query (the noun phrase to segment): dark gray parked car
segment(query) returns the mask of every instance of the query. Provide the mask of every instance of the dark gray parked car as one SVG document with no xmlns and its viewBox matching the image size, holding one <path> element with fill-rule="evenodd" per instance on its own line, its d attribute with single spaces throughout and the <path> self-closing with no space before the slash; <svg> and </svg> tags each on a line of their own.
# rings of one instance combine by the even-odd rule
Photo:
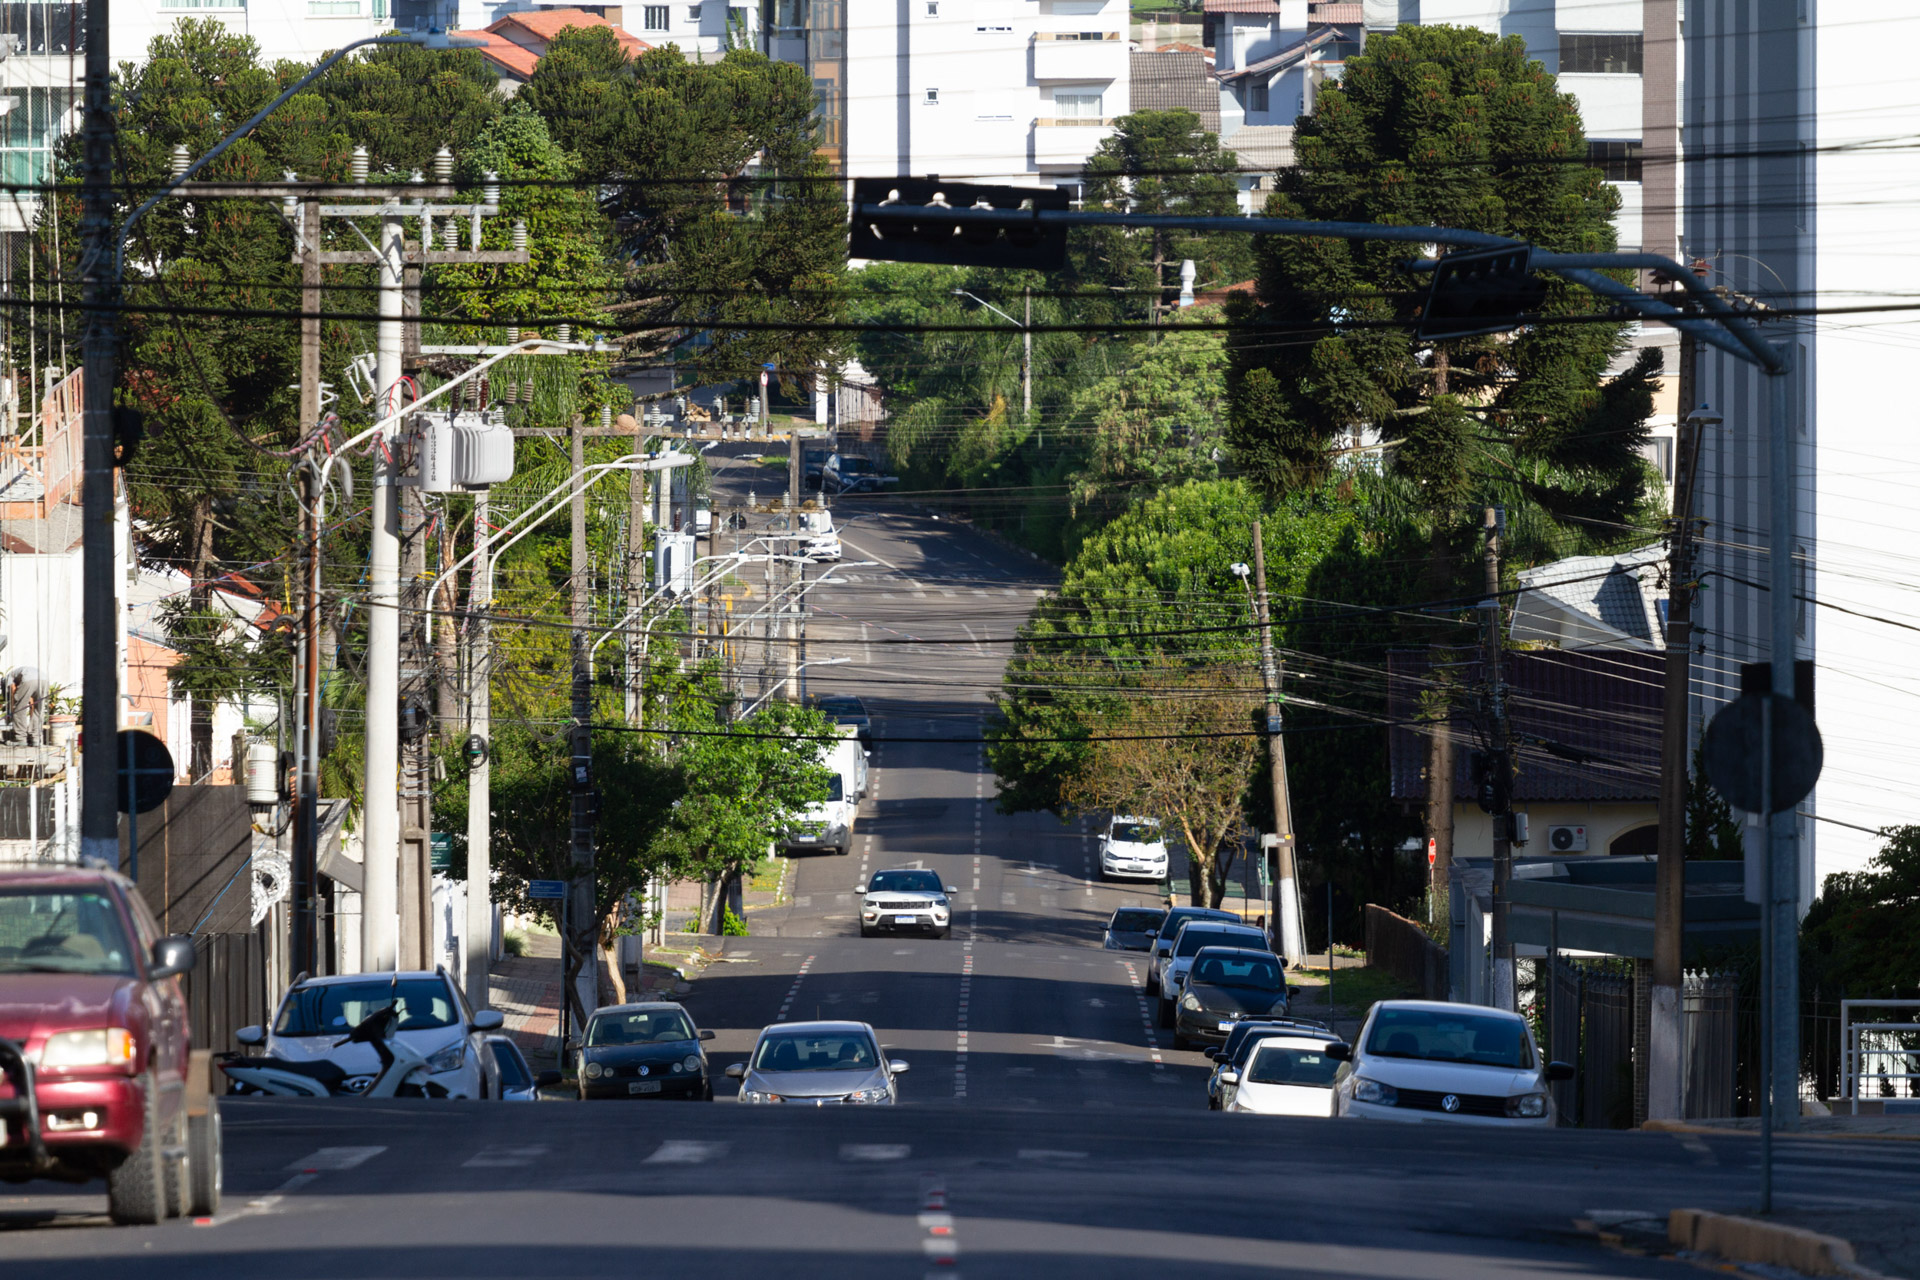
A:
<svg viewBox="0 0 1920 1280">
<path fill-rule="evenodd" d="M 1106 927 L 1104 945 L 1107 950 L 1146 951 L 1152 947 L 1155 935 L 1166 913 L 1164 909 L 1143 907 L 1124 906 L 1115 910 Z"/>
</svg>

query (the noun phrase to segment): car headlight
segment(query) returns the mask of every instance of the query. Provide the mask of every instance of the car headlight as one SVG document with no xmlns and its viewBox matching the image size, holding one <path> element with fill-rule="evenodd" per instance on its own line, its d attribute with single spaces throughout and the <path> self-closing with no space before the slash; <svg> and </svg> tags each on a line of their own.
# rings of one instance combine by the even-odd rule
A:
<svg viewBox="0 0 1920 1280">
<path fill-rule="evenodd" d="M 1353 1098 L 1359 1102 L 1387 1106 L 1397 1105 L 1397 1090 L 1392 1086 L 1364 1077 L 1356 1077 Z"/>
<path fill-rule="evenodd" d="M 680 1065 L 686 1072 L 698 1072 L 703 1061 L 698 1054 L 689 1054 L 682 1061 Z"/>
<path fill-rule="evenodd" d="M 605 1068 L 598 1061 L 591 1061 L 585 1064 L 582 1074 L 589 1079 L 596 1079 L 605 1073 Z"/>
<path fill-rule="evenodd" d="M 739 1100 L 744 1103 L 755 1104 L 780 1102 L 780 1095 L 758 1091 L 743 1089 L 739 1095 Z"/>
<path fill-rule="evenodd" d="M 1547 1114 L 1548 1097 L 1543 1093 L 1529 1093 L 1508 1098 L 1506 1104 L 1506 1113 L 1509 1117 L 1520 1118 L 1541 1118 Z"/>
<path fill-rule="evenodd" d="M 1191 1011 L 1198 1012 L 1202 1007 L 1201 1003 L 1193 993 L 1187 993 L 1182 998 L 1180 1002 L 1181 1007 Z"/>
<path fill-rule="evenodd" d="M 874 1104 L 883 1103 L 889 1100 L 889 1091 L 883 1087 L 875 1087 L 856 1091 L 847 1096 L 847 1102 L 857 1104 Z"/>
<path fill-rule="evenodd" d="M 126 1028 L 114 1028 L 59 1032 L 49 1036 L 41 1052 L 39 1065 L 43 1069 L 59 1069 L 94 1066 L 123 1066 L 131 1063 L 136 1055 L 133 1040 Z"/>
<path fill-rule="evenodd" d="M 464 1039 L 437 1052 L 426 1059 L 426 1065 L 430 1073 L 439 1074 L 458 1070 L 465 1065 L 467 1053 L 467 1045 Z"/>
</svg>

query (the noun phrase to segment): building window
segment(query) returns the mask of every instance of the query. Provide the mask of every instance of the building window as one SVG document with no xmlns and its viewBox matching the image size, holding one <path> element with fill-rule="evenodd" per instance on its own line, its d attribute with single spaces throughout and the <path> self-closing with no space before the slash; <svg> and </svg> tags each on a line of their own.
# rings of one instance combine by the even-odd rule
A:
<svg viewBox="0 0 1920 1280">
<path fill-rule="evenodd" d="M 361 17 L 365 11 L 363 0 L 309 0 L 307 8 L 309 17 Z"/>
<path fill-rule="evenodd" d="M 1052 38 L 1056 41 L 1105 41 L 1107 37 L 1103 32 L 1084 32 L 1074 32 L 1056 33 Z"/>
<path fill-rule="evenodd" d="M 928 87 L 924 92 L 924 103 L 927 105 L 938 105 L 940 100 L 939 95 L 941 91 L 937 88 Z"/>
<path fill-rule="evenodd" d="M 1268 83 L 1262 80 L 1257 80 L 1249 86 L 1247 101 L 1247 110 L 1252 113 L 1268 113 L 1270 104 L 1270 89 Z"/>
<path fill-rule="evenodd" d="M 939 0 L 926 0 L 925 11 L 925 16 L 929 18 L 938 18 L 940 9 Z"/>
<path fill-rule="evenodd" d="M 0 182 L 16 187 L 34 187 L 52 181 L 54 151 L 63 133 L 63 122 L 74 104 L 76 95 L 66 89 L 22 86 L 12 90 L 10 95 L 23 100 L 0 117 Z M 14 197 L 25 203 L 36 199 L 31 192 L 16 192 Z"/>
<path fill-rule="evenodd" d="M 1102 95 L 1098 93 L 1078 93 L 1056 92 L 1054 96 L 1055 116 L 1067 120 L 1099 120 L 1102 116 Z"/>
<path fill-rule="evenodd" d="M 84 51 L 85 40 L 86 12 L 84 3 L 46 3 L 9 0 L 4 6 L 4 19 L 0 24 L 0 42 L 11 36 L 12 52 L 34 54 L 76 54 Z"/>
<path fill-rule="evenodd" d="M 1565 73 L 1588 74 L 1642 74 L 1643 36 L 1638 33 L 1594 34 L 1562 34 L 1560 38 L 1560 72 Z"/>
<path fill-rule="evenodd" d="M 643 7 L 643 29 L 648 31 L 663 32 L 668 30 L 670 22 L 668 5 L 648 5 Z"/>
<path fill-rule="evenodd" d="M 1600 141 L 1590 140 L 1588 144 L 1588 163 L 1601 170 L 1608 182 L 1642 182 L 1642 143 L 1626 141 Z"/>
<path fill-rule="evenodd" d="M 822 146 L 835 148 L 845 145 L 844 121 L 838 84 L 832 79 L 816 78 L 813 82 L 819 125 L 820 142 Z"/>
<path fill-rule="evenodd" d="M 699 4 L 689 5 L 687 11 L 687 20 L 691 23 L 698 23 L 701 19 L 702 9 L 702 5 Z"/>
<path fill-rule="evenodd" d="M 243 10 L 246 8 L 246 0 L 161 0 L 159 8 L 164 11 L 199 9 Z M 31 7 L 21 5 L 9 5 L 10 10 Z"/>
</svg>

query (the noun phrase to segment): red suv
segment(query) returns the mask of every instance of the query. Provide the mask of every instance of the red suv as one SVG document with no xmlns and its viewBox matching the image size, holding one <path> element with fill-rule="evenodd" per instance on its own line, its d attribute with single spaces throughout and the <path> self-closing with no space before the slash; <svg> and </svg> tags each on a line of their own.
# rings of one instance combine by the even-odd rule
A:
<svg viewBox="0 0 1920 1280">
<path fill-rule="evenodd" d="M 216 1212 L 220 1189 L 220 1138 L 217 1112 L 207 1086 L 207 1054 L 191 1052 L 187 1009 L 178 977 L 195 963 L 194 945 L 188 936 L 164 936 L 132 884 L 115 872 L 84 868 L 0 869 L 0 1180 L 19 1182 L 39 1177 L 75 1182 L 105 1177 L 115 1221 L 152 1224 L 170 1216 Z"/>
</svg>

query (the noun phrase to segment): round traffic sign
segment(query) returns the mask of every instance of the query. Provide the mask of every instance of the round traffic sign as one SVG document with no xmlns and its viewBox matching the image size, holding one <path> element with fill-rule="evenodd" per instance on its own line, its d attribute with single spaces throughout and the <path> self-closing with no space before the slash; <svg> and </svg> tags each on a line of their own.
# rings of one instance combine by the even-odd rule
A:
<svg viewBox="0 0 1920 1280">
<path fill-rule="evenodd" d="M 1813 789 L 1823 766 L 1823 744 L 1813 716 L 1797 702 L 1776 693 L 1761 694 L 1744 694 L 1723 708 L 1709 724 L 1702 743 L 1703 764 L 1710 783 L 1732 807 L 1751 813 L 1789 811 Z M 1763 807 L 1762 758 L 1763 718 L 1770 706 L 1772 719 L 1771 804 Z"/>
<path fill-rule="evenodd" d="M 118 783 L 118 810 L 124 813 L 145 813 L 157 808 L 167 800 L 173 786 L 175 765 L 169 750 L 163 742 L 151 734 L 140 730 L 129 729 L 118 732 L 116 744 Z"/>
</svg>

